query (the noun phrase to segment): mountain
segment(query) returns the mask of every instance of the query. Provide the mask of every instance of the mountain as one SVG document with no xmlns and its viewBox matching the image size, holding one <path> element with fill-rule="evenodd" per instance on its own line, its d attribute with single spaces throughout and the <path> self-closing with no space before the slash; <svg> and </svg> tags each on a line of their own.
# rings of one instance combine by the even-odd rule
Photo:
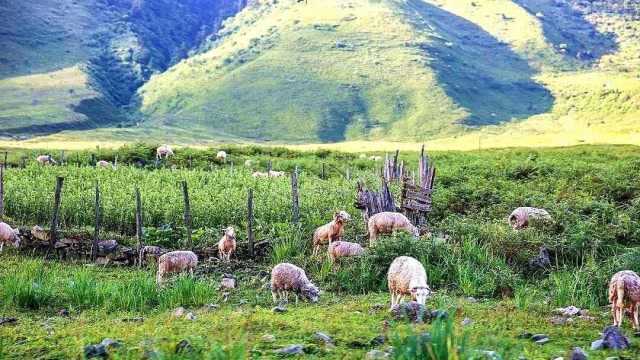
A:
<svg viewBox="0 0 640 360">
<path fill-rule="evenodd" d="M 267 0 L 43 0 L 36 3 L 6 0 L 0 4 L 0 14 L 8 20 L 0 25 L 0 133 L 16 136 L 34 136 L 62 131 L 69 139 L 89 136 L 120 139 L 150 138 L 191 142 L 204 140 L 306 142 L 333 142 L 349 140 L 378 140 L 421 141 L 427 139 L 455 139 L 467 143 L 471 138 L 508 139 L 522 145 L 549 142 L 640 142 L 640 14 L 640 4 L 623 0 Z"/>
</svg>

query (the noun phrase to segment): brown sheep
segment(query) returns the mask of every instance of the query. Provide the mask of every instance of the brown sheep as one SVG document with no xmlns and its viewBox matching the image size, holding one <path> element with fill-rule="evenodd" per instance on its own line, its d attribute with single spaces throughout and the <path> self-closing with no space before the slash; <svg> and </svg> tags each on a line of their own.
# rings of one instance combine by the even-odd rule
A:
<svg viewBox="0 0 640 360">
<path fill-rule="evenodd" d="M 346 211 L 340 211 L 335 213 L 332 221 L 317 228 L 314 232 L 313 236 L 314 256 L 318 254 L 322 245 L 327 244 L 331 244 L 332 242 L 341 240 L 344 233 L 344 224 L 352 219 Z"/>
<path fill-rule="evenodd" d="M 224 230 L 224 234 L 218 244 L 219 256 L 220 259 L 229 262 L 231 256 L 236 250 L 236 238 L 235 231 L 233 227 L 229 227 Z"/>
<path fill-rule="evenodd" d="M 178 273 L 188 271 L 192 276 L 198 263 L 198 259 L 195 253 L 188 251 L 172 251 L 160 256 L 158 261 L 157 284 L 161 285 L 166 275 L 172 273 Z"/>
<path fill-rule="evenodd" d="M 271 274 L 271 289 L 273 300 L 276 304 L 280 300 L 288 301 L 289 292 L 294 292 L 297 304 L 298 298 L 300 296 L 314 303 L 319 300 L 319 289 L 308 279 L 304 270 L 290 263 L 280 263 L 273 268 Z"/>
<path fill-rule="evenodd" d="M 388 282 L 388 286 L 391 296 L 391 308 L 400 303 L 403 299 L 405 295 L 410 295 L 412 299 L 423 306 L 430 295 L 431 291 L 427 283 L 427 279 L 426 272 L 422 264 L 417 260 L 411 257 L 405 256 L 400 256 L 395 259 L 390 266 L 387 274 Z"/>
<path fill-rule="evenodd" d="M 9 244 L 17 248 L 20 246 L 20 242 L 21 240 L 19 236 L 19 232 L 18 228 L 14 229 L 9 225 L 3 222 L 0 222 L 0 254 L 2 251 L 5 243 Z"/>
<path fill-rule="evenodd" d="M 392 233 L 399 230 L 403 230 L 412 234 L 416 237 L 419 237 L 419 231 L 403 214 L 395 212 L 380 212 L 370 217 L 368 221 L 368 226 L 370 246 L 373 246 L 378 236 L 378 235 Z"/>
<path fill-rule="evenodd" d="M 509 215 L 508 221 L 514 230 L 518 230 L 523 229 L 531 225 L 538 222 L 545 223 L 551 222 L 552 219 L 550 215 L 546 210 L 538 208 L 530 207 L 518 207 Z"/>
<path fill-rule="evenodd" d="M 141 248 L 140 253 L 140 259 L 143 263 L 147 263 L 151 260 L 158 262 L 159 257 L 164 254 L 168 252 L 167 250 L 159 246 L 154 246 L 148 245 Z"/>
<path fill-rule="evenodd" d="M 364 248 L 359 244 L 350 242 L 342 241 L 333 241 L 328 247 L 328 255 L 331 262 L 335 262 L 338 258 L 345 257 L 355 256 L 359 256 L 364 254 Z"/>
<path fill-rule="evenodd" d="M 634 329 L 640 329 L 638 310 L 640 303 L 640 277 L 633 271 L 626 270 L 616 273 L 612 278 L 609 284 L 609 300 L 611 303 L 614 326 L 621 326 L 625 309 L 629 311 L 632 315 Z"/>
</svg>

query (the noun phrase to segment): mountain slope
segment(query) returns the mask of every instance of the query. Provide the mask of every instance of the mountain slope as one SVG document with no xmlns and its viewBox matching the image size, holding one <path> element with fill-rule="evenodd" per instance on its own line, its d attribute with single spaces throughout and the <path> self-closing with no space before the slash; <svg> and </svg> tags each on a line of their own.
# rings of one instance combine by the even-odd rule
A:
<svg viewBox="0 0 640 360">
<path fill-rule="evenodd" d="M 3 14 L 11 14 L 16 21 L 0 25 L 0 47 L 16 51 L 0 59 L 0 134 L 35 135 L 66 130 L 61 137 L 81 138 L 87 134 L 118 140 L 145 137 L 165 141 L 196 142 L 206 140 L 306 142 L 332 142 L 348 140 L 400 140 L 451 139 L 455 142 L 477 142 L 478 137 L 493 138 L 496 144 L 508 138 L 520 145 L 541 143 L 541 139 L 571 139 L 572 143 L 609 141 L 639 133 L 640 123 L 640 5 L 623 0 L 595 1 L 573 0 L 322 0 L 251 0 L 191 0 L 179 2 L 167 0 L 45 0 L 37 5 L 10 2 L 0 5 Z M 43 13 L 54 6 L 66 10 L 50 12 L 44 20 L 32 19 L 24 12 Z M 37 42 L 25 42 L 28 30 L 36 35 Z M 86 15 L 99 8 L 95 18 Z"/>
</svg>

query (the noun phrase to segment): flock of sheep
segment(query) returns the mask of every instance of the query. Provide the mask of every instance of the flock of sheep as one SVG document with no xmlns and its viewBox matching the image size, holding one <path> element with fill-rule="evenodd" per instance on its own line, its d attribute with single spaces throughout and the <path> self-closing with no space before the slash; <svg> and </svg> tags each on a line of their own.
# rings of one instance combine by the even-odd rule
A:
<svg viewBox="0 0 640 360">
<path fill-rule="evenodd" d="M 390 264 L 387 275 L 388 286 L 391 298 L 391 307 L 398 305 L 406 295 L 423 306 L 431 294 L 424 265 L 412 257 L 402 256 L 397 258 Z M 609 282 L 609 298 L 611 305 L 614 325 L 620 326 L 626 309 L 632 316 L 634 329 L 640 329 L 639 311 L 640 301 L 640 276 L 634 272 L 629 270 L 616 273 Z M 346 211 L 339 211 L 334 214 L 332 221 L 319 227 L 314 231 L 312 239 L 314 257 L 319 254 L 323 246 L 327 245 L 327 255 L 333 263 L 339 258 L 362 255 L 366 251 L 360 244 L 342 241 L 345 224 L 352 219 Z M 274 302 L 287 301 L 290 293 L 294 293 L 297 302 L 299 296 L 314 303 L 319 300 L 320 291 L 309 279 L 303 269 L 290 263 L 280 263 L 273 268 L 271 274 L 271 290 Z M 157 259 L 157 282 L 160 286 L 169 274 L 186 272 L 193 273 L 198 264 L 198 259 L 195 253 L 188 251 L 175 251 L 167 252 L 158 246 L 145 246 L 141 251 L 140 258 L 153 257 Z M 392 233 L 398 231 L 405 231 L 416 237 L 420 235 L 418 230 L 403 214 L 395 212 L 382 212 L 371 216 L 368 220 L 369 247 L 374 246 L 379 235 Z M 508 218 L 509 224 L 516 230 L 523 229 L 537 222 L 551 222 L 551 216 L 546 210 L 530 207 L 521 207 L 514 210 Z M 229 261 L 236 249 L 236 235 L 233 227 L 227 227 L 218 244 L 219 259 Z M 6 243 L 18 248 L 20 244 L 19 231 L 0 221 L 0 253 Z M 165 159 L 175 154 L 169 145 L 163 145 L 157 148 L 156 159 Z M 284 172 L 270 170 L 266 172 L 254 172 L 253 177 L 276 177 L 285 176 Z M 57 162 L 49 155 L 41 155 L 36 158 L 37 162 L 43 165 L 55 164 Z M 109 162 L 102 160 L 95 164 L 100 167 L 116 167 Z M 227 154 L 223 151 L 218 151 L 216 158 L 225 162 Z M 371 156 L 370 160 L 379 161 L 381 157 Z M 251 163 L 244 164 L 251 167 Z"/>
</svg>

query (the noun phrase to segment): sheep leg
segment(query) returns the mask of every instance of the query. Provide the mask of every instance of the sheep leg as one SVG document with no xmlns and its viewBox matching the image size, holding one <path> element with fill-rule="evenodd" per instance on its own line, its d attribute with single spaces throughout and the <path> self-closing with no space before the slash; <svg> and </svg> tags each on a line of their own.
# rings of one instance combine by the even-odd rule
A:
<svg viewBox="0 0 640 360">
<path fill-rule="evenodd" d="M 611 307 L 611 311 L 613 320 L 613 326 L 617 326 L 617 307 L 614 302 Z"/>
<path fill-rule="evenodd" d="M 273 302 L 277 304 L 278 302 L 278 295 L 276 291 L 272 290 L 271 292 L 272 294 Z"/>
<path fill-rule="evenodd" d="M 0 242 L 0 253 L 2 253 L 4 244 L 4 242 Z"/>
<path fill-rule="evenodd" d="M 624 314 L 625 310 L 624 307 L 617 306 L 617 314 L 618 322 L 617 326 L 621 327 L 623 322 Z"/>
<path fill-rule="evenodd" d="M 638 330 L 640 324 L 639 324 L 638 305 L 639 304 L 633 304 L 632 308 L 633 320 L 633 328 L 636 330 Z"/>
<path fill-rule="evenodd" d="M 189 269 L 190 276 L 193 277 L 194 277 L 194 269 L 195 268 L 191 267 Z"/>
</svg>

